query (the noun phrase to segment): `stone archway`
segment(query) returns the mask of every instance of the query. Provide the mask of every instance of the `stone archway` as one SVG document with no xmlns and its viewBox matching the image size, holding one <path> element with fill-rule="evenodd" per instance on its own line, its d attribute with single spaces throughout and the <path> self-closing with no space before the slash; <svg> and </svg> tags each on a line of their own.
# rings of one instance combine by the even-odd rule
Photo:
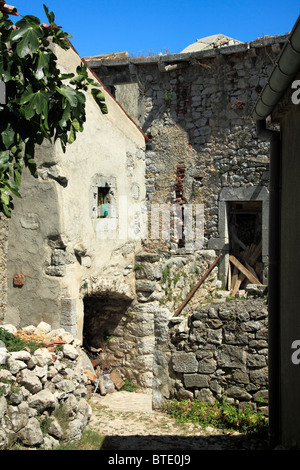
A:
<svg viewBox="0 0 300 470">
<path fill-rule="evenodd" d="M 111 366 L 123 366 L 127 352 L 130 347 L 125 347 L 125 338 L 129 336 L 126 333 L 126 326 L 130 321 L 130 316 L 128 310 L 135 297 L 135 294 L 131 286 L 117 279 L 111 278 L 94 278 L 86 281 L 83 296 L 84 315 L 83 322 L 83 345 L 89 350 L 101 350 L 103 359 L 107 360 Z"/>
</svg>

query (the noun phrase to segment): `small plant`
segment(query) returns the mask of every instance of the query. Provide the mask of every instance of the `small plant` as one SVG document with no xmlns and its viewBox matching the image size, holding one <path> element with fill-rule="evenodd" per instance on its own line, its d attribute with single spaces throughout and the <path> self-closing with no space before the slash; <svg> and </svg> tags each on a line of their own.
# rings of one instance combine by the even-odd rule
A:
<svg viewBox="0 0 300 470">
<path fill-rule="evenodd" d="M 138 271 L 144 268 L 143 267 L 142 265 L 136 265 L 133 267 L 133 271 Z"/>
<path fill-rule="evenodd" d="M 120 389 L 123 391 L 134 392 L 134 391 L 137 387 L 137 385 L 132 383 L 132 379 L 128 378 L 125 378 L 125 385 Z"/>
<path fill-rule="evenodd" d="M 40 423 L 40 428 L 44 436 L 48 433 L 50 426 L 51 422 L 51 418 L 48 416 L 46 416 Z"/>
<path fill-rule="evenodd" d="M 33 340 L 28 341 L 18 337 L 4 329 L 0 327 L 0 340 L 4 342 L 6 347 L 9 352 L 13 352 L 22 350 L 28 347 L 31 353 L 40 348 L 41 346 L 42 345 L 38 342 Z"/>
<path fill-rule="evenodd" d="M 164 284 L 168 280 L 170 284 L 170 266 L 167 266 L 165 270 L 162 271 L 162 281 Z"/>
<path fill-rule="evenodd" d="M 210 425 L 219 429 L 237 430 L 246 434 L 258 434 L 262 436 L 267 435 L 268 427 L 268 420 L 261 412 L 252 410 L 248 407 L 240 408 L 233 404 L 229 403 L 225 397 L 221 401 L 216 401 L 214 405 L 203 403 L 196 399 L 192 401 L 188 400 L 179 401 L 175 399 L 168 402 L 163 406 L 163 410 L 181 423 L 191 422 L 206 426 Z"/>
<path fill-rule="evenodd" d="M 172 98 L 171 92 L 170 92 L 166 90 L 164 92 L 164 100 L 167 106 L 170 106 Z"/>
</svg>

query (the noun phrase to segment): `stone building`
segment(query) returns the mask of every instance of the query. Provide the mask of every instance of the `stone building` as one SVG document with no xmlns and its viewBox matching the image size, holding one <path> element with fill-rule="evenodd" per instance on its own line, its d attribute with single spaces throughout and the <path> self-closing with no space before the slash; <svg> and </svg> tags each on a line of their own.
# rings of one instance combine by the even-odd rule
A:
<svg viewBox="0 0 300 470">
<path fill-rule="evenodd" d="M 204 233 L 202 248 L 215 250 L 224 255 L 220 264 L 219 275 L 226 289 L 233 273 L 229 253 L 242 260 L 246 247 L 261 246 L 260 256 L 251 267 L 260 283 L 266 284 L 268 277 L 268 189 L 269 171 L 268 143 L 257 140 L 254 121 L 251 117 L 251 109 L 287 36 L 264 37 L 244 44 L 220 34 L 198 40 L 180 53 L 145 57 L 129 57 L 126 52 L 86 58 L 87 62 L 136 123 L 141 126 L 148 139 L 146 157 L 146 185 L 148 205 L 160 204 L 175 205 L 183 211 L 179 220 L 183 221 L 188 207 L 204 206 Z M 148 243 L 148 249 L 189 251 L 184 229 L 179 236 L 165 240 L 162 247 L 162 239 Z M 191 236 L 196 234 L 195 228 Z"/>
<path fill-rule="evenodd" d="M 236 294 L 236 287 L 244 289 L 249 281 L 249 272 L 262 284 L 268 284 L 269 228 L 269 143 L 258 138 L 252 109 L 285 42 L 286 36 L 265 37 L 245 44 L 219 34 L 197 41 L 178 54 L 143 57 L 129 57 L 127 53 L 110 54 L 106 56 L 89 57 L 85 59 L 107 88 L 146 135 L 146 206 L 151 213 L 157 206 L 170 209 L 167 228 L 162 214 L 160 221 L 161 236 L 145 238 L 142 243 L 144 253 L 136 255 L 137 303 L 130 311 L 140 320 L 137 334 L 143 336 L 143 347 L 134 348 L 133 353 L 146 353 L 143 357 L 145 387 L 152 387 L 154 405 L 171 396 L 182 398 L 198 398 L 210 402 L 225 394 L 237 403 L 244 401 L 260 407 L 265 413 L 268 402 L 268 355 L 267 342 L 268 322 L 266 300 L 241 304 L 201 306 L 201 287 L 179 317 L 175 311 L 217 255 L 223 254 L 218 267 L 206 281 L 203 296 L 210 300 L 216 297 L 216 287 L 221 285 Z M 200 206 L 204 210 L 204 230 L 197 241 L 197 218 L 194 211 Z M 152 234 L 152 225 L 158 224 L 158 216 L 150 219 L 148 232 Z M 239 261 L 247 268 L 247 275 L 234 264 L 233 260 Z M 120 343 L 119 331 L 112 343 Z M 179 219 L 181 230 L 174 230 Z"/>
<path fill-rule="evenodd" d="M 46 321 L 53 329 L 62 327 L 82 340 L 84 345 L 100 350 L 103 368 L 116 368 L 152 394 L 154 405 L 171 396 L 205 397 L 209 400 L 229 390 L 233 399 L 256 400 L 266 393 L 266 311 L 260 314 L 261 305 L 245 314 L 225 307 L 201 311 L 200 301 L 216 295 L 216 287 L 245 287 L 251 274 L 259 283 L 267 284 L 268 277 L 269 143 L 258 139 L 251 110 L 260 91 L 286 38 L 282 36 L 263 38 L 245 44 L 220 34 L 198 41 L 178 54 L 133 58 L 124 53 L 84 59 L 104 85 L 108 114 L 101 115 L 91 97 L 87 96 L 87 120 L 84 133 L 63 154 L 58 146 L 49 145 L 38 150 L 38 181 L 25 174 L 22 189 L 23 199 L 16 200 L 12 220 L 3 222 L 1 230 L 1 255 L 2 263 L 0 323 L 12 323 L 18 327 Z M 219 254 L 223 255 L 218 269 L 213 270 L 186 307 L 182 316 L 177 319 L 176 311 Z M 72 50 L 60 53 L 59 62 L 64 71 L 74 70 L 80 58 Z M 237 322 L 228 321 L 228 315 L 244 323 L 246 333 L 242 339 L 234 329 Z M 231 260 L 244 263 L 246 276 Z"/>
<path fill-rule="evenodd" d="M 145 137 L 116 101 L 104 90 L 108 112 L 107 116 L 101 113 L 91 94 L 86 93 L 86 123 L 84 131 L 77 136 L 76 141 L 63 152 L 59 144 L 50 143 L 37 148 L 38 180 L 25 171 L 21 189 L 22 198 L 14 201 L 14 210 L 10 221 L 2 219 L 1 238 L 2 259 L 1 300 L 0 324 L 10 323 L 17 327 L 36 325 L 41 321 L 47 322 L 54 328 L 64 328 L 81 340 L 91 329 L 91 306 L 95 296 L 102 297 L 104 303 L 107 296 L 115 300 L 115 308 L 133 300 L 135 296 L 134 255 L 140 244 L 139 240 L 130 239 L 126 216 L 128 207 L 135 203 L 141 203 L 145 197 Z M 75 71 L 81 60 L 72 47 L 66 51 L 54 46 L 60 69 L 67 73 Z"/>
</svg>

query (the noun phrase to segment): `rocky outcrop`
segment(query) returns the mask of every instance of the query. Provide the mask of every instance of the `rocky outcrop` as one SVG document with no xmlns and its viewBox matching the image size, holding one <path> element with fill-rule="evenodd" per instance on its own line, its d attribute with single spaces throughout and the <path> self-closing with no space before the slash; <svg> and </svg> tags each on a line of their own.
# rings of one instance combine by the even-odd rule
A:
<svg viewBox="0 0 300 470">
<path fill-rule="evenodd" d="M 18 331 L 11 325 L 2 325 L 1 328 L 10 333 L 23 339 L 39 341 L 41 347 L 33 350 L 26 346 L 22 350 L 10 352 L 5 340 L 0 342 L 0 449 L 6 449 L 16 443 L 29 448 L 36 448 L 53 449 L 61 443 L 80 439 L 83 431 L 91 418 L 91 410 L 88 400 L 89 368 L 93 371 L 88 359 L 80 347 L 79 342 L 69 333 L 62 329 L 52 331 L 49 325 L 43 322 L 37 327 L 30 326 Z"/>
</svg>

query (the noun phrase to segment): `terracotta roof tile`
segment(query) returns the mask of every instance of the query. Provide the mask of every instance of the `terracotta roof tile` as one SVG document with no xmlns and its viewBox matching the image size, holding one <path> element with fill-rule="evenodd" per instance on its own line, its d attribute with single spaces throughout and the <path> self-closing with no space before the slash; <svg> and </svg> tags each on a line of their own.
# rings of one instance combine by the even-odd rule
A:
<svg viewBox="0 0 300 470">
<path fill-rule="evenodd" d="M 1 11 L 10 15 L 19 16 L 19 13 L 17 12 L 17 8 L 13 6 L 9 5 L 8 5 L 4 2 L 6 1 L 0 0 L 0 11 Z"/>
</svg>

